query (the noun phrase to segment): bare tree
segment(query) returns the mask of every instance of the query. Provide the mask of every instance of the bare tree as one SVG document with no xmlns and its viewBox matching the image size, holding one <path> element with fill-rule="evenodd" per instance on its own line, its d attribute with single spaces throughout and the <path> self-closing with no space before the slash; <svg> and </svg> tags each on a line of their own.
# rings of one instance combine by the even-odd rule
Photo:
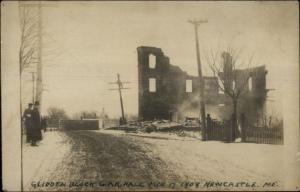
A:
<svg viewBox="0 0 300 192">
<path fill-rule="evenodd" d="M 50 37 L 54 41 L 50 34 L 45 33 L 42 25 L 41 4 L 39 3 L 33 4 L 25 2 L 19 2 L 20 29 L 21 35 L 20 41 L 19 56 L 20 82 L 20 87 L 21 99 L 23 94 L 22 87 L 22 80 L 23 74 L 25 69 L 30 68 L 37 71 L 37 75 L 35 91 L 35 98 L 41 102 L 41 95 L 44 90 L 43 86 L 42 77 L 42 47 L 43 49 L 43 61 L 51 61 L 51 58 L 57 58 L 58 55 L 62 53 L 57 47 L 51 49 L 50 41 L 42 41 L 42 37 L 45 36 Z M 22 100 L 21 102 L 21 112 L 22 110 Z"/>
<path fill-rule="evenodd" d="M 36 13 L 36 8 L 30 7 L 28 7 L 20 5 L 19 9 L 20 19 L 21 39 L 19 53 L 20 75 L 21 75 L 25 68 L 26 68 L 37 63 L 38 61 L 38 29 L 38 17 Z"/>
<path fill-rule="evenodd" d="M 19 62 L 20 88 L 19 86 L 20 92 L 20 115 L 22 115 L 22 75 L 25 69 L 31 66 L 36 64 L 38 61 L 38 51 L 37 47 L 38 41 L 38 20 L 37 15 L 35 9 L 31 7 L 27 7 L 20 3 L 19 5 L 20 27 L 21 36 L 20 40 L 19 57 Z"/>
<path fill-rule="evenodd" d="M 69 118 L 65 110 L 61 108 L 53 107 L 51 107 L 47 109 L 48 118 L 57 119 L 67 119 Z"/>
<path fill-rule="evenodd" d="M 36 8 L 26 6 L 20 2 L 19 7 L 20 25 L 21 39 L 20 37 L 19 59 L 19 64 L 20 86 L 20 111 L 22 115 L 22 75 L 25 69 L 29 67 L 31 67 L 37 64 L 38 60 L 38 18 Z"/>
<path fill-rule="evenodd" d="M 82 118 L 91 119 L 95 119 L 100 117 L 98 116 L 96 111 L 83 111 L 79 113 L 80 117 Z"/>
<path fill-rule="evenodd" d="M 237 121 L 238 105 L 240 100 L 243 96 L 249 90 L 248 87 L 249 80 L 252 72 L 250 68 L 252 64 L 253 56 L 248 59 L 242 59 L 241 54 L 241 50 L 235 50 L 231 48 L 226 49 L 228 50 L 222 52 L 218 51 L 214 52 L 212 51 L 208 54 L 206 54 L 206 59 L 213 74 L 216 78 L 216 83 L 221 91 L 231 99 L 233 108 L 233 113 L 232 117 L 233 123 L 233 128 L 237 128 Z"/>
</svg>

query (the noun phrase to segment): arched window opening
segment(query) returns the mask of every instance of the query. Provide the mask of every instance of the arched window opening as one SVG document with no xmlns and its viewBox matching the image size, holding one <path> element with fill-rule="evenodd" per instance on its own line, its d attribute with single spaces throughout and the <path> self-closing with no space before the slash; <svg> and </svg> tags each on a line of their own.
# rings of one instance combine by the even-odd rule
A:
<svg viewBox="0 0 300 192">
<path fill-rule="evenodd" d="M 154 69 L 156 66 L 156 56 L 152 54 L 150 54 L 149 57 L 149 68 Z"/>
</svg>

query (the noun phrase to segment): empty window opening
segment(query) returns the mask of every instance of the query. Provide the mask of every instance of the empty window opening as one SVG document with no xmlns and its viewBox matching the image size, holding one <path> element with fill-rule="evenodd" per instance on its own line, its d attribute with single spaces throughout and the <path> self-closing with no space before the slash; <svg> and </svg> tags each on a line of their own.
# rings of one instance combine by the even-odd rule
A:
<svg viewBox="0 0 300 192">
<path fill-rule="evenodd" d="M 186 92 L 192 92 L 193 91 L 192 88 L 192 80 L 186 80 Z"/>
<path fill-rule="evenodd" d="M 149 78 L 149 91 L 152 92 L 156 92 L 156 79 L 154 78 Z"/>
<path fill-rule="evenodd" d="M 252 77 L 250 77 L 248 81 L 249 90 L 251 91 L 252 89 Z"/>
<path fill-rule="evenodd" d="M 152 54 L 150 54 L 149 57 L 149 68 L 154 69 L 156 66 L 156 56 Z"/>
</svg>

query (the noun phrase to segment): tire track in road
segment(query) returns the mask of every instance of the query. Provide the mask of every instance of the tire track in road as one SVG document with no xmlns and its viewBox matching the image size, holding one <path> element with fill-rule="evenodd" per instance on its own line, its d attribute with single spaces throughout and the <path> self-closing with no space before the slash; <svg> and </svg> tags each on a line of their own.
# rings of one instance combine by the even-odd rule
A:
<svg viewBox="0 0 300 192">
<path fill-rule="evenodd" d="M 62 133 L 66 135 L 66 141 L 71 148 L 69 153 L 65 155 L 63 159 L 52 172 L 46 176 L 42 177 L 42 181 L 59 181 L 67 183 L 75 181 L 88 181 L 97 182 L 102 181 L 123 182 L 154 182 L 171 181 L 175 182 L 180 178 L 169 170 L 163 161 L 157 157 L 149 156 L 149 153 L 140 144 L 136 144 L 130 139 L 102 133 L 97 133 L 90 131 L 69 131 L 69 132 Z M 69 191 L 74 191 L 91 190 L 95 191 L 104 190 L 146 190 L 151 188 L 112 188 L 97 186 L 92 188 L 81 186 L 75 188 L 71 188 L 68 186 L 63 187 L 47 187 L 40 188 L 38 187 L 32 190 Z"/>
<path fill-rule="evenodd" d="M 129 138 L 119 137 L 108 134 L 99 133 L 91 132 L 85 132 L 83 131 L 78 134 L 73 134 L 73 137 L 82 136 L 90 139 L 85 140 L 91 148 L 90 154 L 93 154 L 101 152 L 105 154 L 104 158 L 106 155 L 110 157 L 101 161 L 102 156 L 98 156 L 98 160 L 102 162 L 106 162 L 109 167 L 114 167 L 114 170 L 118 169 L 118 170 L 123 172 L 123 178 L 118 175 L 104 175 L 104 179 L 110 178 L 111 179 L 126 179 L 131 178 L 135 180 L 143 180 L 141 179 L 150 180 L 163 180 L 167 179 L 169 175 L 165 175 L 164 170 L 165 172 L 165 164 L 159 157 L 155 156 L 149 156 L 148 153 L 147 148 L 143 147 L 143 143 L 135 143 L 135 141 Z M 112 172 L 111 170 L 105 170 L 104 174 Z"/>
<path fill-rule="evenodd" d="M 214 142 L 210 143 L 209 142 L 189 141 L 177 139 L 165 139 L 136 136 L 132 134 L 123 134 L 122 137 L 132 138 L 134 143 L 138 143 L 143 146 L 149 148 L 149 153 L 152 153 L 152 156 L 157 156 L 168 165 L 168 170 L 174 170 L 174 173 L 180 177 L 182 181 L 198 181 L 203 183 L 213 181 L 228 182 L 232 182 L 236 183 L 241 182 L 255 182 L 258 184 L 252 189 L 261 190 L 279 190 L 283 185 L 280 175 L 280 171 L 274 171 L 275 175 L 271 172 L 258 170 L 261 168 L 265 167 L 265 163 L 274 161 L 275 156 L 262 155 L 262 151 L 270 151 L 270 150 L 263 148 L 264 150 L 259 149 L 257 145 L 249 145 L 241 144 L 233 146 L 227 144 Z M 260 158 L 261 161 L 250 159 L 246 159 L 242 156 L 235 156 L 245 154 L 245 148 L 249 148 L 252 150 L 250 154 L 260 154 L 261 156 L 254 155 L 250 158 Z M 265 182 L 276 182 L 276 186 L 269 188 L 261 188 Z M 276 146 L 272 146 L 273 152 L 275 151 L 280 152 L 280 148 L 276 148 Z M 225 190 L 233 190 L 237 188 L 221 188 Z M 223 153 L 227 150 L 234 150 L 237 149 L 236 153 L 230 151 Z M 248 190 L 252 188 L 238 188 L 240 190 Z M 252 164 L 246 166 L 245 162 Z M 255 153 L 252 149 L 258 150 Z M 280 160 L 276 160 L 276 162 L 280 162 Z M 253 161 L 256 163 L 254 167 Z"/>
<path fill-rule="evenodd" d="M 51 173 L 43 176 L 41 180 L 48 181 L 62 181 L 68 183 L 75 181 L 100 182 L 118 182 L 122 183 L 127 182 L 142 182 L 146 183 L 153 182 L 176 183 L 176 188 L 172 189 L 165 187 L 151 188 L 147 186 L 143 188 L 137 187 L 121 187 L 95 186 L 94 188 L 81 186 L 74 188 L 68 186 L 56 188 L 37 188 L 34 190 L 55 191 L 107 191 L 111 190 L 115 191 L 154 190 L 254 190 L 259 188 L 199 188 L 185 188 L 181 184 L 185 182 L 199 182 L 203 184 L 208 181 L 232 182 L 251 181 L 260 181 L 269 180 L 269 176 L 251 169 L 253 166 L 245 166 L 245 164 L 231 159 L 239 157 L 220 151 L 231 148 L 228 145 L 216 143 L 203 143 L 195 141 L 168 140 L 142 137 L 136 137 L 131 135 L 108 133 L 96 131 L 69 131 L 67 132 L 62 132 L 65 144 L 70 148 L 62 160 Z M 218 149 L 218 151 L 207 151 L 208 146 Z M 266 163 L 269 159 L 265 156 Z M 272 190 L 279 188 L 270 188 Z"/>
</svg>

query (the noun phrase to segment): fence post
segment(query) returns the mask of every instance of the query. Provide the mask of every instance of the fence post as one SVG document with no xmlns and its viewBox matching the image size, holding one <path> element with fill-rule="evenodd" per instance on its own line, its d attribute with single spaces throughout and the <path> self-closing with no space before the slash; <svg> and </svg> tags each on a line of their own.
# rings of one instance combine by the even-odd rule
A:
<svg viewBox="0 0 300 192">
<path fill-rule="evenodd" d="M 241 128 L 241 138 L 242 142 L 245 142 L 246 140 L 246 129 L 247 127 L 246 122 L 246 118 L 244 113 L 242 113 L 241 116 L 241 124 L 240 122 Z"/>
<path fill-rule="evenodd" d="M 213 129 L 214 125 L 213 126 L 214 121 L 213 123 L 212 120 L 209 113 L 208 115 L 207 113 L 206 122 L 207 120 L 206 126 L 207 124 L 207 131 L 206 132 L 207 136 L 207 140 L 211 140 L 212 138 L 213 133 Z"/>
<path fill-rule="evenodd" d="M 59 130 L 62 130 L 62 124 L 61 119 L 59 119 L 58 124 Z"/>
<path fill-rule="evenodd" d="M 231 120 L 229 120 L 226 126 L 226 138 L 227 142 L 231 142 L 232 136 L 232 124 Z"/>
</svg>

